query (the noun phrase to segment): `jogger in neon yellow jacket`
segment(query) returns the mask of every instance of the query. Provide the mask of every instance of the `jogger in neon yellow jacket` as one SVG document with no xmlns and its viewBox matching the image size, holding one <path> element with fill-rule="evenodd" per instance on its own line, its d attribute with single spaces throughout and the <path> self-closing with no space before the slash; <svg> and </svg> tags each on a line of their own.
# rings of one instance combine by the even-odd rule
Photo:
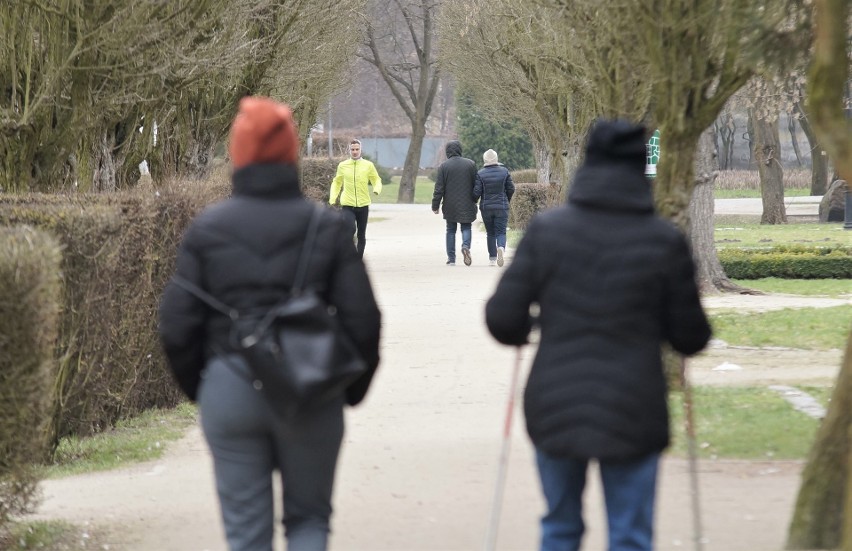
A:
<svg viewBox="0 0 852 551">
<path fill-rule="evenodd" d="M 352 216 L 353 226 L 353 233 L 357 233 L 357 251 L 363 256 L 366 240 L 365 236 L 371 198 L 368 185 L 372 185 L 374 194 L 381 194 L 382 182 L 374 164 L 370 161 L 361 158 L 361 141 L 352 139 L 349 146 L 350 158 L 343 161 L 338 165 L 337 171 L 331 185 L 329 204 L 335 204 L 339 200 L 342 209 Z"/>
</svg>

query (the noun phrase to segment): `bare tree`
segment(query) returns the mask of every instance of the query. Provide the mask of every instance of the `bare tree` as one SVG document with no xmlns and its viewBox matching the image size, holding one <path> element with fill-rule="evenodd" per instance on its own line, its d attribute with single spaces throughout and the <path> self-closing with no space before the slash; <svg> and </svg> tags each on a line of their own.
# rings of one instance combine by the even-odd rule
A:
<svg viewBox="0 0 852 551">
<path fill-rule="evenodd" d="M 435 23 L 440 2 L 436 0 L 384 0 L 375 4 L 372 16 L 367 19 L 365 48 L 360 53 L 364 60 L 375 66 L 410 121 L 411 127 L 411 136 L 400 182 L 398 201 L 411 204 L 414 200 L 415 183 L 420 166 L 420 158 L 427 123 L 440 82 L 441 71 L 437 61 L 437 41 Z"/>
<path fill-rule="evenodd" d="M 787 549 L 852 549 L 852 478 L 849 474 L 852 443 L 850 432 L 852 419 L 852 332 L 850 332 L 842 365 L 835 385 L 826 416 L 821 425 L 802 476 L 802 483 L 788 534 Z M 808 76 L 808 111 L 811 115 L 816 132 L 837 167 L 840 176 L 848 182 L 852 181 L 852 122 L 845 115 L 845 97 L 850 68 L 850 6 L 848 0 L 814 0 L 814 52 Z"/>
</svg>

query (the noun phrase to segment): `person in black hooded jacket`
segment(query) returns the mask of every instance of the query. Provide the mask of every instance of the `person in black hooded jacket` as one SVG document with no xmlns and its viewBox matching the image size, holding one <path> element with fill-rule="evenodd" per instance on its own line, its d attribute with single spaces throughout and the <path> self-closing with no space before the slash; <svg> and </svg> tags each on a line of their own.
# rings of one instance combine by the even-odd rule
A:
<svg viewBox="0 0 852 551">
<path fill-rule="evenodd" d="M 170 368 L 188 398 L 199 403 L 202 427 L 213 456 L 216 483 L 230 551 L 256 551 L 272 549 L 274 515 L 272 483 L 273 470 L 279 470 L 283 481 L 283 510 L 288 548 L 292 551 L 327 549 L 334 473 L 343 433 L 343 404 L 355 405 L 363 399 L 379 361 L 380 315 L 364 265 L 352 243 L 351 224 L 333 209 L 322 209 L 317 235 L 304 284 L 316 290 L 337 312 L 338 321 L 368 364 L 369 371 L 337 397 L 300 415 L 295 422 L 279 418 L 241 355 L 236 354 L 230 339 L 231 321 L 172 280 L 161 299 L 159 332 Z M 296 278 L 296 267 L 306 235 L 309 220 L 318 207 L 300 193 L 297 163 L 300 146 L 290 109 L 267 98 L 241 99 L 239 112 L 232 126 L 229 149 L 234 170 L 232 197 L 203 211 L 189 226 L 178 251 L 175 274 L 240 312 L 265 311 L 285 298 Z"/>
<path fill-rule="evenodd" d="M 445 149 L 447 158 L 438 169 L 433 195 L 432 204 L 433 213 L 438 214 L 443 202 L 443 216 L 446 222 L 446 239 L 447 265 L 454 266 L 456 257 L 456 232 L 459 225 L 462 237 L 461 249 L 465 265 L 470 266 L 472 262 L 470 250 L 472 235 L 472 223 L 476 218 L 477 209 L 473 194 L 474 181 L 477 173 L 475 162 L 462 156 L 461 142 L 454 140 L 448 142 Z"/>
<path fill-rule="evenodd" d="M 524 345 L 534 324 L 540 325 L 541 339 L 525 390 L 524 407 L 527 429 L 536 450 L 537 464 L 548 509 L 542 520 L 541 550 L 579 550 L 584 529 L 581 504 L 588 460 L 599 462 L 607 510 L 610 551 L 651 550 L 656 478 L 660 453 L 670 444 L 666 381 L 660 347 L 667 341 L 679 354 L 697 354 L 709 341 L 711 330 L 700 303 L 692 259 L 686 239 L 671 223 L 655 216 L 650 183 L 645 177 L 645 128 L 622 121 L 601 121 L 590 131 L 584 164 L 578 169 L 565 205 L 538 215 L 531 221 L 511 263 L 486 306 L 486 321 L 491 334 L 503 344 Z M 531 317 L 530 305 L 539 305 L 538 319 Z"/>
</svg>

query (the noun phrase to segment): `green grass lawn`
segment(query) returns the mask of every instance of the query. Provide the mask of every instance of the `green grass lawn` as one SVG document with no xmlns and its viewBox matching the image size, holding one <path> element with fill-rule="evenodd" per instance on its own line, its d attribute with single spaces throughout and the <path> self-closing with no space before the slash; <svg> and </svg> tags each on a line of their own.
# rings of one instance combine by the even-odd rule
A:
<svg viewBox="0 0 852 551">
<path fill-rule="evenodd" d="M 393 176 L 390 182 L 383 182 L 381 195 L 371 195 L 373 203 L 386 204 L 396 204 L 398 197 L 400 176 Z M 414 204 L 431 204 L 434 187 L 434 182 L 425 176 L 418 176 L 415 183 L 415 193 Z"/>
<path fill-rule="evenodd" d="M 709 387 L 695 387 L 693 392 L 695 426 L 699 457 L 708 458 L 767 459 L 805 459 L 810 449 L 820 421 L 797 411 L 776 391 L 760 387 L 729 388 Z M 670 400 L 673 442 L 670 452 L 681 456 L 686 455 L 687 447 L 683 420 L 682 393 L 672 393 Z M 828 403 L 831 391 L 828 387 L 800 387 L 824 406 Z"/>
<path fill-rule="evenodd" d="M 828 308 L 815 308 L 787 309 L 756 313 L 745 313 L 726 311 L 714 312 L 710 316 L 714 337 L 733 345 L 763 347 L 773 346 L 813 350 L 843 349 L 852 324 L 852 306 L 837 306 Z"/>
<path fill-rule="evenodd" d="M 852 295 L 852 282 L 846 279 L 795 279 L 763 278 L 752 280 L 732 280 L 737 284 L 744 287 L 770 293 L 776 293 L 809 296 L 821 296 L 834 298 Z"/>
<path fill-rule="evenodd" d="M 717 248 L 770 247 L 778 245 L 804 245 L 808 246 L 823 245 L 837 245 L 852 246 L 852 231 L 844 230 L 841 224 L 828 224 L 806 223 L 772 225 L 728 223 L 724 222 L 715 224 L 715 241 Z"/>
</svg>

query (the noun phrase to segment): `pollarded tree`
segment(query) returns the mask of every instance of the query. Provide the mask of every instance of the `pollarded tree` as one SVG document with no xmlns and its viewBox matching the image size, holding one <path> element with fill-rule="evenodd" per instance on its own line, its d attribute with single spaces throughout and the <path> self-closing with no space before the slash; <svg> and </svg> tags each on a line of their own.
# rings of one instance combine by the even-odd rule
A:
<svg viewBox="0 0 852 551">
<path fill-rule="evenodd" d="M 415 187 L 426 126 L 441 79 L 441 71 L 437 58 L 436 18 L 440 4 L 440 0 L 380 0 L 374 2 L 372 11 L 366 22 L 366 34 L 365 43 L 359 55 L 375 67 L 411 123 L 411 136 L 400 181 L 398 201 L 402 203 L 413 203 Z"/>
<path fill-rule="evenodd" d="M 843 362 L 825 418 L 821 425 L 802 476 L 802 483 L 788 534 L 787 549 L 835 549 L 852 550 L 852 477 L 850 473 L 852 453 L 852 332 L 850 330 Z M 845 95 L 850 72 L 850 54 L 848 40 L 850 33 L 850 8 L 848 0 L 814 0 L 814 52 L 808 76 L 808 101 L 807 110 L 811 115 L 816 133 L 835 164 L 840 176 L 848 182 L 852 182 L 852 122 L 845 115 Z"/>
<path fill-rule="evenodd" d="M 761 68 L 790 61 L 789 52 L 805 51 L 807 12 L 798 0 L 784 0 L 768 4 L 760 0 L 654 0 L 646 2 L 628 2 L 620 0 L 600 0 L 588 14 L 604 23 L 593 26 L 596 40 L 608 41 L 639 70 L 632 73 L 633 78 L 652 87 L 652 119 L 662 136 L 662 155 L 654 185 L 657 210 L 689 233 L 690 226 L 688 206 L 697 180 L 694 176 L 695 151 L 703 132 L 712 124 L 731 95 L 739 89 Z M 729 281 L 719 264 L 712 241 L 700 243 L 693 241 L 694 253 L 699 260 L 701 284 L 704 289 L 741 290 Z M 569 12 L 579 3 L 566 0 L 540 0 Z M 570 31 L 586 37 L 585 28 L 575 28 Z M 704 216 L 704 223 L 712 223 L 712 216 Z M 712 201 L 703 206 L 712 213 Z M 585 56 L 594 57 L 595 51 L 588 51 Z"/>
</svg>

